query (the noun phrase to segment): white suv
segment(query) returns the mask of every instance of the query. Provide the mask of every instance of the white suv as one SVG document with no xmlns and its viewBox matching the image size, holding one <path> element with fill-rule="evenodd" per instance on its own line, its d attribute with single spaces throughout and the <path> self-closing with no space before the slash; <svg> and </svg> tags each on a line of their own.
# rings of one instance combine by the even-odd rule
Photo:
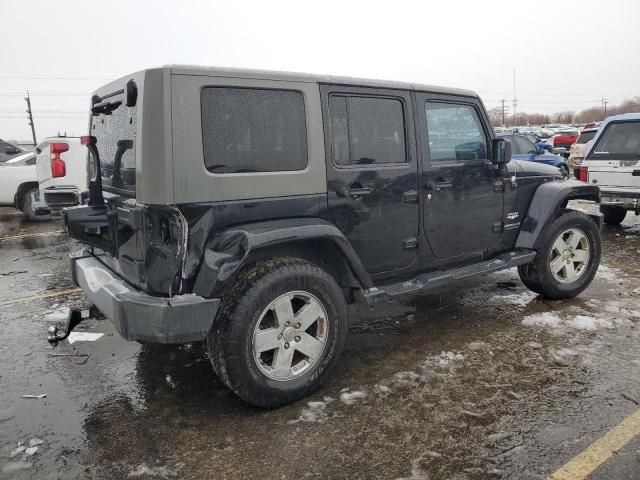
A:
<svg viewBox="0 0 640 480">
<path fill-rule="evenodd" d="M 585 159 L 580 166 L 576 176 L 581 180 L 599 186 L 601 193 L 601 210 L 604 215 L 604 222 L 612 226 L 619 225 L 624 219 L 628 211 L 634 211 L 636 215 L 640 215 L 640 112 L 609 117 L 605 121 L 588 149 Z"/>
<path fill-rule="evenodd" d="M 583 160 L 588 149 L 598 130 L 598 128 L 591 128 L 582 130 L 577 140 L 570 148 L 570 152 L 568 164 L 571 169 L 575 169 L 579 167 Z"/>
</svg>

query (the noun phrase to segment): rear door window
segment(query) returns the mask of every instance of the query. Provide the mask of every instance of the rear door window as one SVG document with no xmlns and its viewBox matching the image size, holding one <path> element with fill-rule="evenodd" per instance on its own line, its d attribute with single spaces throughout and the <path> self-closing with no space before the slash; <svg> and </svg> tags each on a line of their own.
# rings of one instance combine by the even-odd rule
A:
<svg viewBox="0 0 640 480">
<path fill-rule="evenodd" d="M 399 99 L 393 98 L 332 95 L 329 98 L 330 125 L 333 161 L 337 166 L 394 164 L 407 162 L 406 137 L 403 102 Z"/>
<path fill-rule="evenodd" d="M 597 159 L 640 160 L 640 121 L 634 121 L 632 122 L 614 122 L 609 124 L 604 131 L 591 151 L 590 157 Z"/>
<path fill-rule="evenodd" d="M 202 115 L 202 130 L 205 165 L 209 171 L 220 174 L 289 171 L 297 171 L 306 169 L 308 159 L 305 109 L 303 94 L 296 91 L 241 88 L 216 87 L 203 88 L 201 99 Z"/>
</svg>

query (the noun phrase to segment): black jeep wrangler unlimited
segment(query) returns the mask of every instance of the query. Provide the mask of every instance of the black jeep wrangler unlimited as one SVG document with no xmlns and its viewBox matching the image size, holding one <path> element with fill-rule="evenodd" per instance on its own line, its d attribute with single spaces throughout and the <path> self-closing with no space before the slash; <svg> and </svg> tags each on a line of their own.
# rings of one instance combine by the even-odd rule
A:
<svg viewBox="0 0 640 480">
<path fill-rule="evenodd" d="M 175 344 L 206 340 L 213 368 L 230 389 L 251 404 L 270 408 L 302 398 L 317 388 L 337 361 L 347 334 L 347 303 L 369 303 L 449 285 L 462 279 L 516 266 L 525 285 L 547 299 L 574 298 L 589 285 L 599 266 L 601 217 L 567 209 L 569 199 L 599 200 L 598 187 L 563 178 L 559 169 L 531 162 L 510 162 L 510 144 L 495 137 L 479 96 L 471 91 L 400 83 L 258 71 L 169 66 L 138 72 L 100 88 L 92 97 L 90 136 L 82 137 L 89 150 L 90 187 L 87 204 L 65 210 L 64 216 L 69 235 L 87 246 L 70 261 L 73 279 L 126 340 Z"/>
</svg>

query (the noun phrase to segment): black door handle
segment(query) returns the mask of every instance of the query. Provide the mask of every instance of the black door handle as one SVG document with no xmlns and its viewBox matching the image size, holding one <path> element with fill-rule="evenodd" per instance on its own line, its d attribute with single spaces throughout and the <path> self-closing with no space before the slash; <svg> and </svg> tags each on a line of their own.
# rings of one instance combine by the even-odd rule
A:
<svg viewBox="0 0 640 480">
<path fill-rule="evenodd" d="M 440 178 L 430 183 L 431 189 L 434 190 L 439 191 L 446 188 L 451 188 L 453 187 L 453 183 L 451 180 L 447 180 Z"/>
<path fill-rule="evenodd" d="M 373 189 L 370 187 L 356 187 L 352 188 L 348 188 L 344 191 L 351 197 L 355 199 L 362 197 L 371 193 Z"/>
</svg>

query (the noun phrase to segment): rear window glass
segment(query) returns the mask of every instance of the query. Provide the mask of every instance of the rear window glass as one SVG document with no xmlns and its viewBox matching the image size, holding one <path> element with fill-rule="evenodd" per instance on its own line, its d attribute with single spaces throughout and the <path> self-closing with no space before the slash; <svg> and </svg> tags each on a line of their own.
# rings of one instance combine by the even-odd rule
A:
<svg viewBox="0 0 640 480">
<path fill-rule="evenodd" d="M 135 193 L 136 187 L 136 151 L 137 107 L 126 107 L 124 95 L 122 94 L 113 95 L 104 101 L 114 105 L 120 102 L 122 103 L 108 114 L 91 115 L 91 132 L 97 139 L 96 147 L 99 153 L 103 190 L 128 195 Z M 93 170 L 89 173 L 93 177 Z"/>
<path fill-rule="evenodd" d="M 581 144 L 583 144 L 593 140 L 597 131 L 593 131 L 589 132 L 585 132 L 581 133 L 576 143 Z"/>
<path fill-rule="evenodd" d="M 307 165 L 307 144 L 304 99 L 302 93 L 294 91 L 240 88 L 208 87 L 203 90 L 201 99 L 204 158 L 206 167 L 209 171 L 220 174 L 303 170 Z"/>
<path fill-rule="evenodd" d="M 590 157 L 603 158 L 601 159 L 640 160 L 640 122 L 636 121 L 634 122 L 618 122 L 610 123 L 606 128 L 591 151 Z"/>
</svg>

